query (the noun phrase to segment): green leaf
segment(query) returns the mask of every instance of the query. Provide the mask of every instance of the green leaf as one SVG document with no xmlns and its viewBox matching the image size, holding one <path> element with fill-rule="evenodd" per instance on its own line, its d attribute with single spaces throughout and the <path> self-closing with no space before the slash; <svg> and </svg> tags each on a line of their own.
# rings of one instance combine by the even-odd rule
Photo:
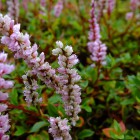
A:
<svg viewBox="0 0 140 140">
<path fill-rule="evenodd" d="M 53 96 L 48 99 L 49 103 L 54 104 L 58 102 L 62 102 L 61 98 L 59 94 L 54 94 Z"/>
<path fill-rule="evenodd" d="M 48 113 L 50 116 L 54 116 L 57 117 L 59 115 L 57 109 L 53 104 L 49 103 L 48 104 L 47 109 L 48 107 Z"/>
<path fill-rule="evenodd" d="M 121 102 L 121 105 L 124 106 L 128 105 L 132 105 L 136 102 L 135 101 L 132 97 L 132 99 L 126 99 Z"/>
<path fill-rule="evenodd" d="M 88 112 L 92 112 L 92 108 L 90 106 L 86 105 L 83 105 L 80 107 Z"/>
<path fill-rule="evenodd" d="M 85 129 L 83 130 L 78 134 L 78 138 L 81 139 L 88 138 L 86 137 L 91 137 L 94 133 L 95 132 L 89 129 Z"/>
<path fill-rule="evenodd" d="M 120 125 L 115 119 L 113 123 L 113 127 L 117 132 L 121 132 L 121 130 Z"/>
<path fill-rule="evenodd" d="M 38 135 L 30 135 L 28 138 L 28 140 L 42 140 L 42 138 Z"/>
<path fill-rule="evenodd" d="M 109 54 L 109 56 L 108 54 L 106 58 L 107 64 L 108 69 L 109 68 L 113 67 L 116 63 L 115 59 Z"/>
<path fill-rule="evenodd" d="M 124 140 L 124 134 L 118 134 L 120 135 L 113 133 L 115 132 L 111 131 L 110 132 L 111 139 L 112 138 L 116 140 Z"/>
<path fill-rule="evenodd" d="M 35 134 L 28 136 L 27 140 L 49 140 L 49 136 L 47 132 L 45 131 L 43 131 L 39 134 Z"/>
<path fill-rule="evenodd" d="M 49 135 L 44 129 L 40 134 L 42 138 L 42 140 L 49 140 Z"/>
<path fill-rule="evenodd" d="M 97 69 L 90 66 L 88 67 L 83 71 L 82 72 L 81 74 L 90 80 L 94 82 L 93 83 L 96 81 L 97 77 Z"/>
<path fill-rule="evenodd" d="M 138 130 L 133 130 L 132 128 L 131 132 L 132 130 L 132 134 L 136 137 L 135 138 L 139 139 L 140 137 L 140 131 Z"/>
<path fill-rule="evenodd" d="M 18 96 L 17 89 L 13 88 L 11 93 L 9 95 L 10 102 L 15 105 L 18 105 Z"/>
<path fill-rule="evenodd" d="M 27 129 L 22 126 L 16 126 L 17 130 L 14 134 L 16 136 L 20 136 L 24 134 L 27 130 Z"/>
<path fill-rule="evenodd" d="M 40 121 L 40 122 L 35 123 L 32 128 L 31 127 L 30 133 L 37 132 L 42 128 L 45 126 L 48 126 L 48 123 L 44 121 Z"/>
<path fill-rule="evenodd" d="M 80 85 L 81 88 L 84 89 L 88 86 L 88 81 L 83 81 L 85 82 L 81 82 Z"/>
</svg>

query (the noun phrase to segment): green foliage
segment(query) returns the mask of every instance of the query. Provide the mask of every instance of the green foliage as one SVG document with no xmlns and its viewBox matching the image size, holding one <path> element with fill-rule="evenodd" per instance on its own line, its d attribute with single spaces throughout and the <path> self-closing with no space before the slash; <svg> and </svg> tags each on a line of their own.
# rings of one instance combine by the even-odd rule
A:
<svg viewBox="0 0 140 140">
<path fill-rule="evenodd" d="M 47 107 L 49 116 L 52 116 L 57 117 L 58 116 L 58 112 L 57 109 L 53 104 L 49 103 Z"/>
<path fill-rule="evenodd" d="M 131 75 L 133 76 L 128 76 L 128 78 L 127 85 L 130 90 L 131 90 L 134 97 L 137 101 L 138 102 L 140 103 L 140 96 L 139 92 L 140 86 L 139 88 L 140 79 L 140 75 L 138 72 L 137 76 Z"/>
<path fill-rule="evenodd" d="M 16 89 L 14 88 L 13 87 L 12 91 L 9 96 L 10 102 L 15 105 L 18 105 L 18 94 Z"/>
<path fill-rule="evenodd" d="M 48 126 L 48 123 L 45 121 L 41 121 L 36 123 L 32 126 L 32 127 L 30 131 L 30 133 L 38 132 L 39 130 L 45 126 Z"/>
<path fill-rule="evenodd" d="M 58 65 L 57 58 L 51 55 L 52 49 L 55 48 L 55 41 L 60 40 L 64 42 L 64 44 L 71 45 L 79 59 L 79 64 L 75 67 L 81 77 L 81 80 L 79 84 L 81 88 L 81 96 L 82 100 L 81 105 L 81 113 L 79 113 L 80 120 L 77 123 L 75 127 L 70 130 L 73 140 L 83 139 L 81 140 L 131 140 L 140 139 L 140 73 L 140 40 L 139 42 L 140 34 L 140 29 L 138 17 L 140 9 L 139 8 L 134 12 L 135 16 L 132 20 L 126 20 L 125 16 L 128 12 L 132 12 L 130 8 L 130 0 L 116 0 L 116 5 L 110 16 L 108 14 L 104 8 L 103 15 L 99 21 L 100 27 L 101 41 L 106 44 L 107 50 L 106 65 L 101 67 L 92 67 L 92 61 L 90 58 L 90 54 L 87 48 L 90 14 L 90 0 L 65 0 L 64 7 L 60 16 L 57 19 L 54 14 L 54 7 L 58 0 L 46 0 L 47 4 L 45 8 L 40 7 L 40 1 L 36 0 L 35 3 L 30 1 L 27 3 L 29 9 L 25 10 L 22 5 L 23 0 L 20 0 L 21 7 L 20 5 L 19 23 L 21 23 L 21 30 L 25 33 L 29 33 L 30 35 L 31 44 L 38 43 L 38 53 L 45 52 L 46 61 L 50 63 L 53 68 L 57 69 Z M 39 88 L 38 92 L 44 101 L 38 106 L 28 106 L 24 99 L 23 93 L 24 85 L 21 76 L 26 73 L 29 69 L 25 62 L 22 60 L 13 60 L 13 55 L 5 46 L 1 45 L 0 51 L 4 50 L 4 51 L 9 53 L 9 62 L 16 65 L 15 71 L 8 75 L 3 76 L 7 80 L 14 80 L 14 87 L 7 91 L 3 91 L 9 93 L 9 102 L 6 102 L 9 106 L 8 110 L 11 128 L 8 134 L 10 134 L 12 140 L 26 139 L 27 140 L 48 140 L 52 139 L 48 132 L 49 125 L 48 120 L 48 116 L 56 117 L 59 116 L 62 118 L 68 117 L 65 113 L 61 95 L 40 81 L 39 82 Z M 2 5 L 1 12 L 5 14 L 7 11 L 6 0 L 2 0 Z"/>
<path fill-rule="evenodd" d="M 26 139 L 31 140 L 49 140 L 49 136 L 47 132 L 46 131 L 42 131 L 42 132 L 38 134 L 31 135 Z"/>
<path fill-rule="evenodd" d="M 89 129 L 85 129 L 83 130 L 82 131 L 78 133 L 78 138 L 80 139 L 84 139 L 88 137 L 91 137 L 94 133 L 95 132 Z"/>
<path fill-rule="evenodd" d="M 21 126 L 16 126 L 16 130 L 17 129 L 14 134 L 14 136 L 20 136 L 27 132 L 27 129 L 25 127 Z"/>
</svg>

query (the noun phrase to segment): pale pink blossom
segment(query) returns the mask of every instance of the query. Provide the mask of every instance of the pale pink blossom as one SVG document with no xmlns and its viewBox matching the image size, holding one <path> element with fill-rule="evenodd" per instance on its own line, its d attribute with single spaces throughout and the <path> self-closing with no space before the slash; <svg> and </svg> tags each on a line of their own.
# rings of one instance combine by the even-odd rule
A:
<svg viewBox="0 0 140 140">
<path fill-rule="evenodd" d="M 113 11 L 115 6 L 116 0 L 108 0 L 107 3 L 108 1 L 107 6 L 108 4 L 107 10 L 109 15 L 111 15 L 112 11 Z"/>
<path fill-rule="evenodd" d="M 42 7 L 45 7 L 46 5 L 46 0 L 40 0 L 40 3 Z"/>
<path fill-rule="evenodd" d="M 49 120 L 50 125 L 49 132 L 50 133 L 51 133 L 54 139 L 55 140 L 72 140 L 72 138 L 70 134 L 69 135 L 70 127 L 68 124 L 68 120 L 66 119 L 61 119 L 60 117 L 54 118 L 55 117 L 50 117 Z"/>
<path fill-rule="evenodd" d="M 5 62 L 7 58 L 7 54 L 3 52 L 1 52 L 0 55 L 0 63 L 4 63 Z"/>
<path fill-rule="evenodd" d="M 76 69 L 75 69 L 72 67 L 78 63 L 78 59 L 76 55 L 74 53 L 73 55 L 73 50 L 71 46 L 68 46 L 64 47 L 63 43 L 59 41 L 60 42 L 56 42 L 57 48 L 53 50 L 53 52 L 57 52 L 55 51 L 59 49 L 61 50 L 54 54 L 58 56 L 58 62 L 59 66 L 58 70 L 59 74 L 57 78 L 59 82 L 59 87 L 57 87 L 57 92 L 61 94 L 62 95 L 62 99 L 64 103 L 64 107 L 67 115 L 71 117 L 70 118 L 72 125 L 75 125 L 77 120 L 79 119 L 78 114 L 81 110 L 80 107 L 81 99 L 80 95 L 81 97 L 80 87 L 76 84 L 81 78 L 78 74 Z M 75 88 L 76 87 L 78 88 Z"/>
<path fill-rule="evenodd" d="M 9 96 L 8 97 L 8 93 L 4 93 L 0 91 L 0 101 L 2 101 L 7 100 Z"/>
<path fill-rule="evenodd" d="M 19 0 L 7 0 L 8 11 L 8 15 L 17 22 L 18 22 L 19 12 Z"/>
<path fill-rule="evenodd" d="M 41 102 L 42 102 L 42 98 L 40 98 L 39 99 L 37 90 L 39 87 L 37 83 L 37 80 L 33 77 L 37 77 L 35 75 L 34 76 L 32 71 L 29 71 L 26 73 L 27 74 L 22 76 L 24 85 L 25 85 L 24 92 L 23 92 L 25 97 L 25 101 L 26 101 L 28 105 L 34 104 L 35 105 Z"/>
<path fill-rule="evenodd" d="M 126 18 L 125 16 L 126 20 L 131 20 L 133 17 L 134 13 L 133 12 L 130 12 L 126 13 Z"/>
<path fill-rule="evenodd" d="M 59 17 L 63 9 L 63 0 L 58 0 L 58 1 L 55 6 L 54 9 L 54 15 L 57 17 Z"/>
<path fill-rule="evenodd" d="M 2 112 L 7 111 L 5 110 L 9 107 L 5 104 L 0 104 L 0 112 Z"/>
<path fill-rule="evenodd" d="M 13 81 L 6 80 L 2 77 L 6 74 L 10 74 L 14 69 L 15 68 L 14 65 L 11 65 L 7 64 L 7 54 L 3 52 L 0 52 L 0 89 L 8 89 L 13 87 Z M 9 140 L 9 136 L 4 134 L 9 130 L 10 126 L 9 123 L 9 119 L 8 114 L 4 115 L 5 112 L 8 107 L 6 104 L 0 104 L 0 139 L 3 140 Z M 5 92 L 0 91 L 0 101 L 4 101 L 8 99 L 9 95 L 8 97 L 8 93 L 3 93 Z M 5 28 L 5 29 L 8 29 L 8 27 L 6 28 L 4 26 L 5 25 L 0 24 L 1 25 Z M 3 23 L 6 20 L 2 20 Z M 7 30 L 6 32 L 3 32 L 7 34 Z M 8 19 L 7 16 L 6 19 Z"/>
<path fill-rule="evenodd" d="M 140 0 L 130 0 L 130 7 L 132 11 L 135 11 L 136 10 L 139 5 L 140 7 Z"/>
<path fill-rule="evenodd" d="M 100 37 L 101 37 L 100 34 L 100 28 L 98 23 L 97 22 L 95 12 L 95 4 L 94 0 L 92 2 L 91 16 L 90 25 L 89 38 L 89 42 L 87 43 L 88 49 L 91 54 L 91 56 L 90 56 L 93 62 L 98 63 L 98 65 L 104 65 L 106 64 L 105 60 L 106 56 L 106 52 L 107 48 L 106 45 L 101 42 Z"/>
<path fill-rule="evenodd" d="M 91 19 L 89 20 L 90 26 L 90 30 L 88 35 L 88 39 L 91 41 L 99 40 L 101 36 L 100 35 L 100 28 L 98 23 L 97 22 L 96 16 L 95 13 L 95 4 L 93 0 L 92 3 L 92 8 L 90 12 L 91 16 Z"/>
</svg>

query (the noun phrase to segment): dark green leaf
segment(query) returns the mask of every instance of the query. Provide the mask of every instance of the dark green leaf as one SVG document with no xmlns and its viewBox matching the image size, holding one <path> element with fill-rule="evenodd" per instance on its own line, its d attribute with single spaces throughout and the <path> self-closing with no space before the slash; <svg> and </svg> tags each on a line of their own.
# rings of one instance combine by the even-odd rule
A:
<svg viewBox="0 0 140 140">
<path fill-rule="evenodd" d="M 47 105 L 49 115 L 51 116 L 55 116 L 55 117 L 59 115 L 57 109 L 53 104 L 49 103 L 48 102 L 48 107 Z"/>
<path fill-rule="evenodd" d="M 17 130 L 14 134 L 16 136 L 20 136 L 24 134 L 27 130 L 27 129 L 22 126 L 16 126 Z"/>
<path fill-rule="evenodd" d="M 48 123 L 44 121 L 40 121 L 40 122 L 35 123 L 32 128 L 31 127 L 30 133 L 37 132 L 42 128 L 45 126 L 48 126 Z"/>
<path fill-rule="evenodd" d="M 10 102 L 15 105 L 18 105 L 18 96 L 17 89 L 13 88 L 11 93 L 9 95 Z"/>
<path fill-rule="evenodd" d="M 88 138 L 86 137 L 91 137 L 94 133 L 95 132 L 89 129 L 85 129 L 83 130 L 78 134 L 78 138 L 81 139 Z"/>
</svg>

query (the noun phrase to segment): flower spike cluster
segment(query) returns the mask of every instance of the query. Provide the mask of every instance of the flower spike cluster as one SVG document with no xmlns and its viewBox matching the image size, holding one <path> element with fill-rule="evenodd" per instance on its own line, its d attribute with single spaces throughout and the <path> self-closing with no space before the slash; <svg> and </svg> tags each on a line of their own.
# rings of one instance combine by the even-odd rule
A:
<svg viewBox="0 0 140 140">
<path fill-rule="evenodd" d="M 57 17 L 59 17 L 63 9 L 63 0 L 59 0 L 55 6 L 54 9 L 54 15 Z"/>
<path fill-rule="evenodd" d="M 90 30 L 88 36 L 89 34 L 88 38 L 91 42 L 92 41 L 100 40 L 101 36 L 100 35 L 100 28 L 98 22 L 97 24 L 97 19 L 95 13 L 95 5 L 94 0 L 92 2 L 92 8 L 90 14 L 91 12 L 91 19 L 89 20 L 90 26 Z"/>
<path fill-rule="evenodd" d="M 55 71 L 56 70 L 52 69 L 48 62 L 45 62 L 45 56 L 43 52 L 40 54 L 39 55 L 37 50 L 38 48 L 36 44 L 35 44 L 31 46 L 31 44 L 28 33 L 24 34 L 21 32 L 20 31 L 20 24 L 18 24 L 14 25 L 14 21 L 10 19 L 7 15 L 3 17 L 4 16 L 0 15 L 0 31 L 3 35 L 1 39 L 1 42 L 6 45 L 7 45 L 10 50 L 15 53 L 14 57 L 18 59 L 19 58 L 23 58 L 28 65 L 30 67 L 33 74 L 34 75 L 35 75 L 44 82 L 47 86 L 52 87 L 55 89 L 58 82 L 56 78 Z M 24 77 L 25 86 L 24 95 L 27 97 L 26 100 L 28 104 L 32 102 L 33 103 L 31 98 L 36 97 L 35 99 L 36 99 L 34 103 L 36 102 L 40 102 L 42 100 L 38 99 L 37 91 L 36 93 L 35 91 L 36 89 L 33 90 L 32 95 L 28 96 L 31 92 L 31 90 L 30 90 L 32 86 L 31 85 L 34 84 L 38 83 L 33 80 L 32 82 L 34 82 L 29 86 L 26 85 L 30 85 L 29 84 L 26 79 L 26 76 L 22 76 Z"/>
<path fill-rule="evenodd" d="M 110 16 L 115 6 L 116 0 L 108 0 L 108 1 L 107 5 L 108 3 L 107 11 L 109 16 Z"/>
<path fill-rule="evenodd" d="M 41 102 L 42 102 L 42 98 L 39 98 L 38 95 L 37 89 L 39 88 L 37 83 L 37 79 L 36 75 L 33 75 L 35 74 L 31 71 L 29 71 L 26 73 L 27 74 L 22 76 L 24 84 L 25 85 L 24 92 L 23 92 L 25 97 L 25 101 L 26 101 L 28 105 L 34 104 L 35 105 Z"/>
<path fill-rule="evenodd" d="M 55 117 L 50 117 L 49 120 L 50 124 L 49 133 L 51 133 L 54 139 L 55 140 L 72 140 L 72 139 L 69 133 L 70 129 L 70 126 L 66 123 L 68 123 L 68 120 L 67 119 L 63 119 L 63 121 L 60 117 L 54 118 Z"/>
<path fill-rule="evenodd" d="M 77 55 L 73 54 L 73 50 L 71 46 L 68 46 L 64 47 L 62 42 L 58 41 L 57 43 L 56 41 L 57 47 L 57 48 L 53 50 L 53 55 L 59 56 L 58 57 L 58 61 L 59 67 L 57 70 L 52 68 L 48 62 L 45 62 L 45 57 L 44 53 L 38 54 L 37 48 L 38 50 L 37 44 L 31 45 L 30 38 L 28 34 L 23 34 L 20 30 L 20 24 L 14 24 L 14 20 L 13 20 L 8 16 L 2 16 L 0 13 L 0 31 L 2 34 L 1 42 L 5 45 L 14 53 L 14 57 L 17 59 L 22 58 L 26 62 L 30 69 L 27 73 L 27 74 L 22 76 L 24 84 L 25 84 L 24 94 L 26 101 L 30 106 L 31 103 L 35 104 L 41 102 L 41 97 L 39 100 L 37 91 L 38 87 L 37 82 L 37 78 L 38 78 L 44 82 L 48 87 L 54 88 L 56 92 L 62 95 L 62 99 L 64 103 L 64 106 L 66 113 L 69 117 L 70 122 L 74 125 L 75 125 L 77 120 L 79 119 L 78 114 L 80 112 L 81 94 L 81 89 L 77 83 L 80 79 L 81 78 L 73 67 L 73 66 L 77 64 L 78 62 Z M 60 128 L 61 132 L 61 135 L 63 139 L 71 139 L 71 137 L 68 132 L 69 128 L 70 127 L 66 127 L 67 119 L 61 120 L 57 118 L 60 122 L 59 125 L 64 124 L 64 132 L 62 128 Z M 56 134 L 55 134 L 50 130 L 51 133 L 56 136 Z"/>
<path fill-rule="evenodd" d="M 81 111 L 79 103 L 80 105 L 81 101 L 81 94 L 80 90 L 81 90 L 78 84 L 76 84 L 80 79 L 81 78 L 78 74 L 76 70 L 72 67 L 78 63 L 77 55 L 73 54 L 73 50 L 71 46 L 68 46 L 64 47 L 62 42 L 60 41 L 58 41 L 56 42 L 57 48 L 52 51 L 53 55 L 59 56 L 58 57 L 58 63 L 60 67 L 58 69 L 58 74 L 59 72 L 58 78 L 60 82 L 59 81 L 59 85 L 56 91 L 62 95 L 62 99 L 64 103 L 64 107 L 67 115 L 70 116 L 71 121 L 74 126 L 76 122 L 79 119 L 78 114 Z"/>
<path fill-rule="evenodd" d="M 45 7 L 47 3 L 46 4 L 46 0 L 40 0 L 40 3 L 42 7 Z"/>
<path fill-rule="evenodd" d="M 97 7 L 95 11 L 98 13 L 97 20 L 99 24 L 101 18 L 103 15 L 103 11 L 105 7 L 106 3 L 106 0 L 98 0 L 97 2 L 96 0 L 95 7 Z"/>
<path fill-rule="evenodd" d="M 16 23 L 18 22 L 19 12 L 19 0 L 9 0 L 7 1 L 8 11 L 8 15 L 13 19 L 17 22 Z"/>
<path fill-rule="evenodd" d="M 7 15 L 3 17 L 4 16 L 0 15 L 0 31 L 2 34 L 1 42 L 6 45 L 7 45 L 10 50 L 15 53 L 14 57 L 18 59 L 19 58 L 23 58 L 27 64 L 32 70 L 35 76 L 36 74 L 40 80 L 41 79 L 47 86 L 55 88 L 57 83 L 55 74 L 55 70 L 51 68 L 51 67 L 48 62 L 45 62 L 45 56 L 43 52 L 40 54 L 38 54 L 37 50 L 38 48 L 36 44 L 35 44 L 31 46 L 31 44 L 28 33 L 24 34 L 21 32 L 20 31 L 20 24 L 15 24 L 14 26 L 14 20 L 13 20 L 8 16 Z"/>
<path fill-rule="evenodd" d="M 106 52 L 107 48 L 106 45 L 101 42 L 100 37 L 101 37 L 100 34 L 100 28 L 98 23 L 97 22 L 96 16 L 95 13 L 95 4 L 94 0 L 92 0 L 91 18 L 90 22 L 89 20 L 90 24 L 89 39 L 89 41 L 87 45 L 88 45 L 89 52 L 91 53 L 91 59 L 98 65 L 104 65 L 106 64 L 105 60 L 106 56 Z"/>
<path fill-rule="evenodd" d="M 136 10 L 139 5 L 140 7 L 140 0 L 130 0 L 130 7 L 132 11 L 135 11 Z"/>
<path fill-rule="evenodd" d="M 2 77 L 6 74 L 10 74 L 14 69 L 14 65 L 12 65 L 6 64 L 7 56 L 7 54 L 3 52 L 0 52 L 0 89 L 4 89 L 0 91 L 0 101 L 4 101 L 8 99 L 8 93 L 6 93 L 2 92 L 6 89 L 12 88 L 13 84 L 13 82 L 11 81 L 6 80 Z M 9 123 L 9 119 L 8 114 L 4 114 L 4 113 L 8 107 L 6 104 L 0 104 L 0 139 L 3 140 L 9 140 L 9 136 L 5 134 L 9 129 L 10 127 Z"/>
</svg>

